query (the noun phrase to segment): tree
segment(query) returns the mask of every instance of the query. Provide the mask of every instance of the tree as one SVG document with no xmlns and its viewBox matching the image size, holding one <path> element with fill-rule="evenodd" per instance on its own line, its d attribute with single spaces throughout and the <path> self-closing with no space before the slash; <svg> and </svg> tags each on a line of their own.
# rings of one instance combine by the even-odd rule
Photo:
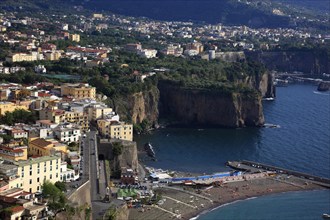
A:
<svg viewBox="0 0 330 220">
<path fill-rule="evenodd" d="M 119 142 L 115 142 L 111 145 L 113 146 L 112 151 L 114 156 L 116 157 L 122 154 L 123 149 L 123 145 Z"/>
<path fill-rule="evenodd" d="M 55 213 L 55 217 L 59 212 L 64 211 L 66 206 L 67 206 L 67 200 L 63 192 L 52 183 L 49 181 L 45 181 L 42 186 L 42 193 L 44 197 L 44 198 L 48 199 L 48 207 Z"/>
<path fill-rule="evenodd" d="M 55 184 L 55 186 L 63 192 L 67 191 L 66 190 L 66 184 L 63 182 L 57 181 Z"/>
</svg>

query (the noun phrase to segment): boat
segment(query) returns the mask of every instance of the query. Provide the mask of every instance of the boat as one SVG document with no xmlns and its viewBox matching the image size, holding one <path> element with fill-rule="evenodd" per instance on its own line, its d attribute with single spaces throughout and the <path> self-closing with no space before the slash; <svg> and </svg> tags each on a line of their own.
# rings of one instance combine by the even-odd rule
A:
<svg viewBox="0 0 330 220">
<path fill-rule="evenodd" d="M 330 219 L 330 214 L 327 214 L 325 213 L 321 216 L 325 219 Z"/>
<path fill-rule="evenodd" d="M 273 97 L 266 97 L 268 98 L 263 98 L 263 100 L 268 101 L 274 101 L 276 99 Z"/>
<path fill-rule="evenodd" d="M 155 152 L 153 148 L 153 147 L 150 142 L 149 142 L 145 144 L 144 147 L 144 148 L 148 155 L 149 156 L 153 158 L 155 158 Z"/>
<path fill-rule="evenodd" d="M 263 127 L 268 128 L 280 128 L 280 125 L 273 124 L 267 123 L 266 122 L 263 126 Z"/>
</svg>

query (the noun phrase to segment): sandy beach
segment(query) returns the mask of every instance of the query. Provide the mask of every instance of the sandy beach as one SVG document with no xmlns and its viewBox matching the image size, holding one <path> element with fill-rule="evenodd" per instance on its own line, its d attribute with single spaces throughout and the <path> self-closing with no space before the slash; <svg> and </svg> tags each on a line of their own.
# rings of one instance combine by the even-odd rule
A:
<svg viewBox="0 0 330 220">
<path fill-rule="evenodd" d="M 162 205 L 146 206 L 143 209 L 143 213 L 141 208 L 134 208 L 130 209 L 129 219 L 134 220 L 151 219 L 168 219 L 173 218 L 190 219 L 200 214 L 211 210 L 222 205 L 236 201 L 266 195 L 285 192 L 323 189 L 327 189 L 311 181 L 309 181 L 292 176 L 282 175 L 277 175 L 277 176 L 251 180 L 227 183 L 220 186 L 214 186 L 214 188 L 197 190 L 195 186 L 188 186 L 160 187 L 154 190 L 162 195 L 163 203 Z"/>
</svg>

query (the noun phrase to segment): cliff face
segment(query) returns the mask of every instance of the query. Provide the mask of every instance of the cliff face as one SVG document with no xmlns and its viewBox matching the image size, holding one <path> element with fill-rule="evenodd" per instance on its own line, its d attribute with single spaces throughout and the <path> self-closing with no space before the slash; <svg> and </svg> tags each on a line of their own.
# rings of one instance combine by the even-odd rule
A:
<svg viewBox="0 0 330 220">
<path fill-rule="evenodd" d="M 330 82 L 328 81 L 326 82 L 321 82 L 318 86 L 317 90 L 320 91 L 329 91 L 330 89 Z"/>
<path fill-rule="evenodd" d="M 207 125 L 230 127 L 259 126 L 264 123 L 264 119 L 262 109 L 261 96 L 256 94 L 252 96 L 240 93 L 226 94 L 222 94 L 204 90 L 192 89 L 184 89 L 174 85 L 168 84 L 165 82 L 159 82 L 161 109 L 161 116 L 166 117 L 173 117 L 179 121 L 176 122 L 184 124 Z"/>
<path fill-rule="evenodd" d="M 260 91 L 262 97 L 276 97 L 275 87 L 273 83 L 274 79 L 275 79 L 273 74 L 267 73 L 265 73 L 261 75 L 263 76 L 251 77 L 247 77 L 243 82 L 247 84 L 252 88 L 254 88 Z"/>
<path fill-rule="evenodd" d="M 159 117 L 166 118 L 173 118 L 177 123 L 201 125 L 208 125 L 228 127 L 261 126 L 264 122 L 261 99 L 263 97 L 275 97 L 275 88 L 273 85 L 273 76 L 267 73 L 254 77 L 250 76 L 239 81 L 248 85 L 252 88 L 259 90 L 261 95 L 254 94 L 234 93 L 229 95 L 221 94 L 210 91 L 194 89 L 185 89 L 170 84 L 165 81 L 160 81 L 157 88 L 156 86 L 150 90 L 134 94 L 125 98 L 125 102 L 117 103 L 115 109 L 121 116 L 126 114 L 131 116 L 132 123 L 141 123 L 145 118 L 152 125 L 157 125 Z"/>
<path fill-rule="evenodd" d="M 131 121 L 135 124 L 140 123 L 145 119 L 153 125 L 156 125 L 158 121 L 159 111 L 158 113 L 159 91 L 156 85 L 155 87 L 147 91 L 132 94 L 126 97 L 120 97 L 112 102 L 115 107 L 115 111 L 120 115 L 122 120 L 126 120 Z"/>
<path fill-rule="evenodd" d="M 131 106 L 131 111 L 132 119 L 133 123 L 140 123 L 145 119 L 146 119 L 150 122 L 155 123 L 157 123 L 159 113 L 158 113 L 159 91 L 157 88 L 152 88 L 154 89 L 144 92 L 136 93 L 131 97 L 130 98 L 129 102 Z"/>
<path fill-rule="evenodd" d="M 313 51 L 280 51 L 276 52 L 268 51 L 267 52 L 255 51 L 251 52 L 247 51 L 245 53 L 246 57 L 251 59 L 255 61 L 263 63 L 268 69 L 273 70 L 287 72 L 300 71 L 298 72 L 317 74 L 330 73 L 330 63 L 329 54 L 325 51 L 321 51 L 317 52 Z"/>
</svg>

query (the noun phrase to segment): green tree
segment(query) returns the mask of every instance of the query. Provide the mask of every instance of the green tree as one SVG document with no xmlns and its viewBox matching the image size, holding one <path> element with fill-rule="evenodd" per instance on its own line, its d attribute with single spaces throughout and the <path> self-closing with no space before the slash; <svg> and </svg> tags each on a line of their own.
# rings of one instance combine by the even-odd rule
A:
<svg viewBox="0 0 330 220">
<path fill-rule="evenodd" d="M 45 181 L 42 186 L 42 193 L 44 197 L 44 198 L 48 199 L 48 207 L 55 213 L 55 217 L 59 212 L 64 211 L 66 206 L 67 206 L 67 200 L 63 192 L 52 183 L 49 181 Z"/>
<path fill-rule="evenodd" d="M 63 192 L 67 191 L 66 190 L 66 184 L 63 182 L 57 181 L 55 184 L 55 186 Z"/>
<path fill-rule="evenodd" d="M 122 154 L 123 149 L 123 145 L 119 142 L 114 142 L 112 145 L 112 151 L 114 156 L 116 157 Z"/>
</svg>

